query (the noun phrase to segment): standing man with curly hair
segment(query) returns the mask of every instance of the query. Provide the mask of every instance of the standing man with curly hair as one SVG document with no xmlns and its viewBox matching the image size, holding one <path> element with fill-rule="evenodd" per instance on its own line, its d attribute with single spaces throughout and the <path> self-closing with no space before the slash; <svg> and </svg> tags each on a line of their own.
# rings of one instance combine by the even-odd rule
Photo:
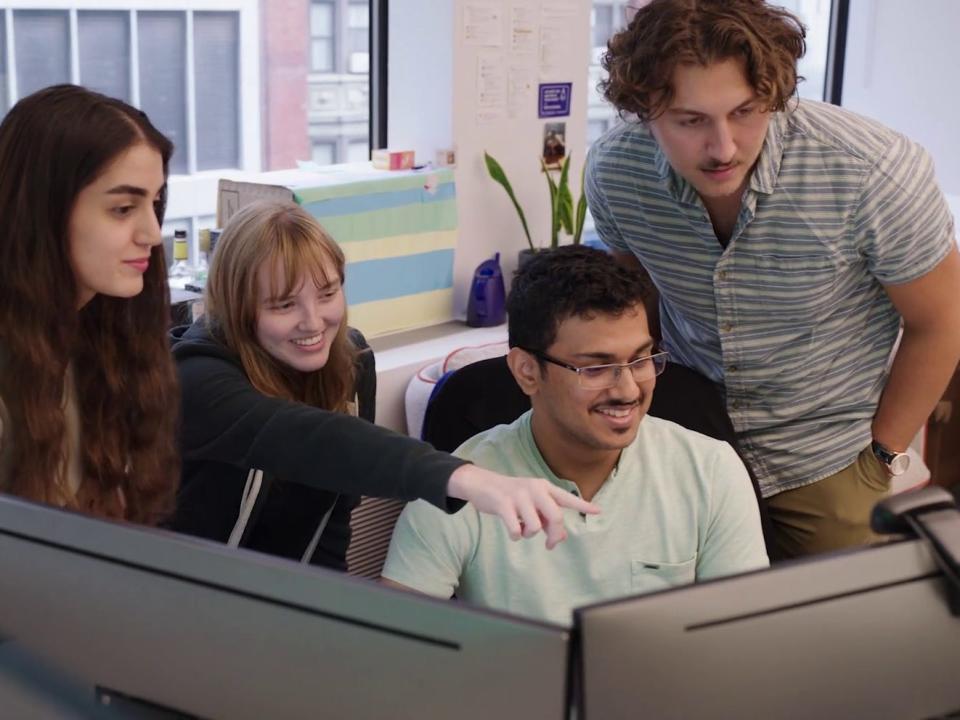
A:
<svg viewBox="0 0 960 720">
<path fill-rule="evenodd" d="M 960 357 L 960 263 L 952 220 L 926 152 L 910 140 L 876 122 L 840 108 L 796 97 L 797 61 L 805 53 L 805 28 L 790 12 L 758 0 L 654 0 L 637 11 L 629 26 L 611 39 L 603 64 L 610 76 L 601 85 L 606 98 L 628 119 L 594 144 L 587 164 L 586 189 L 599 234 L 621 261 L 644 266 L 659 291 L 662 339 L 672 358 L 720 383 L 746 459 L 759 482 L 773 523 L 776 555 L 790 557 L 870 542 L 869 512 L 909 461 L 903 454 L 939 399 Z M 890 363 L 901 327 L 900 347 Z"/>
</svg>

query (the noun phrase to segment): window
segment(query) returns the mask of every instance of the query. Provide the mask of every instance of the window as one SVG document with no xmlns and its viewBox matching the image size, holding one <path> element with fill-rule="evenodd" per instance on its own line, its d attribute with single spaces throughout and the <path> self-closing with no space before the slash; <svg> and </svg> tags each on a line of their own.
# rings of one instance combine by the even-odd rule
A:
<svg viewBox="0 0 960 720">
<path fill-rule="evenodd" d="M 352 163 L 359 162 L 363 162 L 369 159 L 370 155 L 368 141 L 366 138 L 359 140 L 351 140 L 348 144 L 346 162 Z"/>
<path fill-rule="evenodd" d="M 369 2 L 351 2 L 349 5 L 347 43 L 347 70 L 352 73 L 369 73 Z"/>
<path fill-rule="evenodd" d="M 16 76 L 18 96 L 25 96 L 47 86 L 71 81 L 70 58 L 69 14 L 65 11 L 29 10 L 18 10 L 13 13 L 14 24 Z"/>
<path fill-rule="evenodd" d="M 188 156 L 190 151 L 187 131 L 186 14 L 181 12 L 142 12 L 137 14 L 139 47 L 140 87 L 148 91 L 142 92 L 140 107 L 147 113 L 154 125 L 174 143 L 175 151 L 170 166 L 171 173 L 183 174 L 189 172 Z"/>
<path fill-rule="evenodd" d="M 595 48 L 602 48 L 606 47 L 607 42 L 612 35 L 614 28 L 614 7 L 609 4 L 605 4 L 595 3 L 592 12 L 592 46 Z"/>
<path fill-rule="evenodd" d="M 194 16 L 194 66 L 196 93 L 196 169 L 202 170 L 240 166 L 239 53 L 239 18 L 236 12 L 196 12 Z"/>
<path fill-rule="evenodd" d="M 314 141 L 312 144 L 312 161 L 320 165 L 326 165 L 335 163 L 336 151 L 336 143 L 333 139 L 328 141 Z"/>
<path fill-rule="evenodd" d="M 334 37 L 335 17 L 335 4 L 330 0 L 312 0 L 310 7 L 310 28 L 311 40 L 310 44 L 311 60 L 311 70 L 315 72 L 333 72 L 335 68 L 335 42 Z"/>
<path fill-rule="evenodd" d="M 129 102 L 131 98 L 130 75 L 131 60 L 130 43 L 130 13 L 113 11 L 80 11 L 78 15 L 77 39 L 80 83 L 94 90 Z"/>
<path fill-rule="evenodd" d="M 6 18 L 4 13 L 0 12 L 0 116 L 4 115 L 8 109 L 7 100 L 8 96 L 7 89 L 8 85 L 6 61 Z"/>
<path fill-rule="evenodd" d="M 587 144 L 590 145 L 602 136 L 611 125 L 611 120 L 601 119 L 594 120 L 592 119 L 588 121 L 588 131 Z"/>
<path fill-rule="evenodd" d="M 289 169 L 304 159 L 323 164 L 368 158 L 370 49 L 368 37 L 373 16 L 370 0 L 79 0 L 7 0 L 0 4 L 0 120 L 14 101 L 52 83 L 74 82 L 125 100 L 147 112 L 152 122 L 175 143 L 164 237 L 172 237 L 173 228 L 188 229 L 191 239 L 200 228 L 212 227 L 217 201 L 217 182 L 224 170 L 260 171 Z"/>
<path fill-rule="evenodd" d="M 831 0 L 782 0 L 777 3 L 797 15 L 807 28 L 807 51 L 798 64 L 798 73 L 805 78 L 798 86 L 798 93 L 801 98 L 824 100 L 826 96 L 825 80 L 831 16 Z"/>
</svg>

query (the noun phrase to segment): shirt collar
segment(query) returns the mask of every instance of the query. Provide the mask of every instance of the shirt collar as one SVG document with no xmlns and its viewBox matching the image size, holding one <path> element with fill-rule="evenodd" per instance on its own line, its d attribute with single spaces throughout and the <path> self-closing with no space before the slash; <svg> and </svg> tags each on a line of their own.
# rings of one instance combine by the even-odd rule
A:
<svg viewBox="0 0 960 720">
<path fill-rule="evenodd" d="M 773 193 L 780 168 L 783 155 L 783 139 L 788 121 L 788 114 L 784 112 L 774 112 L 771 117 L 762 149 L 750 181 L 750 187 L 753 191 L 768 195 Z"/>
</svg>

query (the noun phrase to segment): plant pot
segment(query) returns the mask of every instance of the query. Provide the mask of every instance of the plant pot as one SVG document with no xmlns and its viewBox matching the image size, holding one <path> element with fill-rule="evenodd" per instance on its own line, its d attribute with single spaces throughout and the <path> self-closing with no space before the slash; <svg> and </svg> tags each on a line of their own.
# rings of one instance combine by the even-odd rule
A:
<svg viewBox="0 0 960 720">
<path fill-rule="evenodd" d="M 541 248 L 533 250 L 526 248 L 518 252 L 518 270 L 522 269 L 536 254 L 550 251 L 550 248 Z"/>
</svg>

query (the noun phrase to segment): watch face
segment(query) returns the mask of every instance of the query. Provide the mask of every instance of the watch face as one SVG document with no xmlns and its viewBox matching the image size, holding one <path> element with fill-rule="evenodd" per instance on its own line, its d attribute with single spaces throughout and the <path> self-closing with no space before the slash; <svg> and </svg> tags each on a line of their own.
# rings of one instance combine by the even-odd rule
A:
<svg viewBox="0 0 960 720">
<path fill-rule="evenodd" d="M 888 466 L 892 475 L 897 476 L 901 475 L 906 472 L 910 464 L 910 457 L 906 453 L 902 453 L 896 455 L 889 464 Z"/>
</svg>

